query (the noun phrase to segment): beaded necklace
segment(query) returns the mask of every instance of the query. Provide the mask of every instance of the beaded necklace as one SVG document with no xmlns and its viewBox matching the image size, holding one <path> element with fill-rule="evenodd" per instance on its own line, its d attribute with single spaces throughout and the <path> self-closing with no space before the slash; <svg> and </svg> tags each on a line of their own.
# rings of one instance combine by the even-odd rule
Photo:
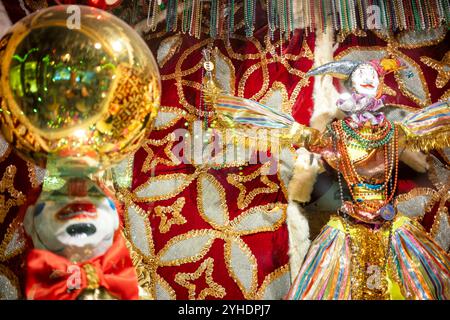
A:
<svg viewBox="0 0 450 320">
<path fill-rule="evenodd" d="M 377 212 L 391 201 L 396 191 L 398 172 L 398 132 L 395 125 L 392 126 L 394 131 L 393 132 L 392 137 L 382 144 L 384 151 L 384 184 L 374 186 L 369 184 L 360 177 L 352 161 L 348 152 L 346 131 L 343 128 L 344 121 L 338 121 L 333 124 L 333 128 L 339 138 L 337 142 L 337 151 L 342 161 L 338 167 L 338 169 L 343 175 L 348 185 L 353 202 L 355 206 L 373 213 Z M 354 194 L 353 187 L 356 185 L 368 186 L 375 191 L 379 191 L 384 190 L 384 201 L 380 204 L 376 205 L 370 202 L 366 202 L 362 199 L 357 199 Z M 393 178 L 393 188 L 388 188 L 388 184 Z M 376 145 L 380 144 L 380 140 L 385 140 L 385 136 L 381 139 L 372 141 L 378 142 Z M 374 149 L 371 147 L 367 147 L 367 149 Z M 357 135 L 359 138 L 360 134 Z"/>
<path fill-rule="evenodd" d="M 356 256 L 357 248 L 354 248 L 354 242 L 351 235 L 349 221 L 349 217 L 346 211 L 339 209 L 338 213 L 343 217 L 345 230 L 349 244 L 351 255 L 351 266 L 354 267 L 360 268 L 360 266 L 357 262 Z M 384 256 L 384 261 L 382 269 L 384 273 L 386 280 L 388 273 L 388 267 L 390 256 L 392 241 L 393 225 L 393 221 L 390 221 L 389 232 L 387 245 Z M 333 131 L 332 127 L 334 124 L 334 122 L 332 126 L 327 126 L 332 138 L 334 151 L 337 155 L 340 151 L 339 144 L 339 137 L 343 137 L 337 131 Z M 342 205 L 344 202 L 344 196 L 342 179 L 340 169 L 340 158 L 341 157 L 337 156 L 337 173 L 340 197 Z M 354 274 L 360 274 L 360 270 L 355 270 L 353 273 L 351 270 L 350 283 L 350 298 L 356 297 L 354 290 L 355 285 L 353 277 Z M 386 282 L 384 286 L 387 290 Z M 392 183 L 392 180 L 389 181 Z M 351 190 L 351 186 L 349 189 Z"/>
</svg>

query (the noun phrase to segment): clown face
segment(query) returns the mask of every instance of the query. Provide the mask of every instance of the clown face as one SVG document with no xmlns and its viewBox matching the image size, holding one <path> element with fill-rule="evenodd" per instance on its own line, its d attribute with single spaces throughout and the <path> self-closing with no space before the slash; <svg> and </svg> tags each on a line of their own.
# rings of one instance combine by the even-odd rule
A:
<svg viewBox="0 0 450 320">
<path fill-rule="evenodd" d="M 47 195 L 44 199 L 40 198 L 34 207 L 30 207 L 27 212 L 24 223 L 27 234 L 31 236 L 36 249 L 48 250 L 75 262 L 81 262 L 101 255 L 106 252 L 113 243 L 114 233 L 118 229 L 119 223 L 117 211 L 113 202 L 105 196 L 99 195 L 95 196 L 73 197 L 53 195 Z"/>
<path fill-rule="evenodd" d="M 378 74 L 376 70 L 372 65 L 368 64 L 361 64 L 352 72 L 351 79 L 352 88 L 356 91 L 356 93 L 365 95 L 369 97 L 376 97 L 380 83 Z"/>
</svg>

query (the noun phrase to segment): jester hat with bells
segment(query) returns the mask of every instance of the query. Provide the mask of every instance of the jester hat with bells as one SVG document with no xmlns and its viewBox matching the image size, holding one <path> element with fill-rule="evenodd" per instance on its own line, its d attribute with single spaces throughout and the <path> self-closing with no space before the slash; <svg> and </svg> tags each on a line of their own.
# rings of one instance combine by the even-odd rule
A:
<svg viewBox="0 0 450 320">
<path fill-rule="evenodd" d="M 323 65 L 313 69 L 306 73 L 306 76 L 330 75 L 341 80 L 345 81 L 350 79 L 354 71 L 359 67 L 364 65 L 368 65 L 374 68 L 378 75 L 380 83 L 378 87 L 378 92 L 376 97 L 379 98 L 381 95 L 382 86 L 384 79 L 385 75 L 405 68 L 398 59 L 384 58 L 380 60 L 361 61 L 345 60 L 331 62 Z"/>
</svg>

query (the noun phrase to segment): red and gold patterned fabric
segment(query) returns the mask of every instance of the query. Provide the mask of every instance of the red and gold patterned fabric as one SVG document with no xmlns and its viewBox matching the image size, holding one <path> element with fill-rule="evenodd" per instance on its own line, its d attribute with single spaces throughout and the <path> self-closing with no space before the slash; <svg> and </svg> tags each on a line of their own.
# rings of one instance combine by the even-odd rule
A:
<svg viewBox="0 0 450 320">
<path fill-rule="evenodd" d="M 280 299 L 286 294 L 291 282 L 289 273 L 288 236 L 286 222 L 287 184 L 290 178 L 295 155 L 294 148 L 282 149 L 276 175 L 262 175 L 263 166 L 227 162 L 213 168 L 195 164 L 180 163 L 171 151 L 177 144 L 171 133 L 178 129 L 189 136 L 194 136 L 194 122 L 204 120 L 199 111 L 203 111 L 200 86 L 203 73 L 201 50 L 210 43 L 218 48 L 215 58 L 217 80 L 224 90 L 236 95 L 255 100 L 293 114 L 297 121 L 308 125 L 313 108 L 313 91 L 314 79 L 305 79 L 304 75 L 313 65 L 315 40 L 313 34 L 306 35 L 299 31 L 281 46 L 264 38 L 268 30 L 263 26 L 251 40 L 238 36 L 228 42 L 221 40 L 198 40 L 179 34 L 154 33 L 143 35 L 158 61 L 162 78 L 163 94 L 160 112 L 153 132 L 139 151 L 113 170 L 119 198 L 125 204 L 124 231 L 138 275 L 140 285 L 158 299 Z M 24 276 L 23 272 L 24 254 L 29 246 L 21 226 L 21 220 L 27 204 L 35 201 L 44 172 L 21 160 L 3 141 L 0 145 L 0 254 L 0 295 L 10 299 L 23 297 Z M 338 47 L 335 57 L 340 58 L 352 50 L 368 46 L 377 54 L 388 47 L 402 52 L 403 57 L 420 71 L 418 78 L 425 88 L 425 99 L 410 96 L 417 91 L 402 89 L 393 98 L 393 102 L 403 105 L 397 109 L 406 112 L 440 98 L 450 90 L 449 83 L 444 84 L 446 74 L 441 72 L 438 83 L 436 78 L 440 69 L 431 61 L 446 62 L 444 55 L 448 50 L 448 38 L 405 49 L 396 47 L 377 36 L 370 34 L 366 37 L 357 38 L 352 36 Z M 424 175 L 405 169 L 400 186 L 401 192 L 409 192 L 400 198 L 403 205 L 430 207 L 444 203 L 441 185 L 448 187 L 448 182 L 441 182 L 442 174 L 435 173 L 435 188 Z M 337 201 L 338 195 L 333 193 L 332 184 L 322 183 L 333 178 L 326 174 L 319 179 L 313 198 L 312 211 L 333 211 L 324 205 L 328 200 Z M 24 14 L 20 7 L 7 4 L 7 9 L 14 21 Z M 385 80 L 391 90 L 387 89 L 388 94 L 398 90 L 392 74 Z M 433 216 L 423 220 L 430 227 L 435 221 Z M 448 170 L 437 162 L 432 170 Z M 441 218 L 440 228 L 449 221 Z M 447 157 L 443 152 L 439 157 Z"/>
</svg>

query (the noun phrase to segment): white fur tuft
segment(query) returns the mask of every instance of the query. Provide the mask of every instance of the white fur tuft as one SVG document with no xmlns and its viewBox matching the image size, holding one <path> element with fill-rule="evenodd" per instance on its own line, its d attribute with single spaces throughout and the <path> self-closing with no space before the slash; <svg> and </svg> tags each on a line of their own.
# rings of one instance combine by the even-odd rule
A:
<svg viewBox="0 0 450 320">
<path fill-rule="evenodd" d="M 429 169 L 429 165 L 427 162 L 427 155 L 419 151 L 413 151 L 406 149 L 401 153 L 400 158 L 400 160 L 417 172 L 421 173 L 425 173 Z"/>
<path fill-rule="evenodd" d="M 327 124 L 335 117 L 341 117 L 342 113 L 336 108 L 336 102 L 339 97 L 339 95 L 333 84 L 333 79 L 329 74 L 324 76 L 316 76 L 313 89 L 314 107 L 313 113 L 310 120 L 310 126 L 321 131 L 325 129 Z M 333 33 L 330 28 L 327 28 L 326 32 L 317 32 L 314 53 L 314 66 L 316 67 L 333 61 Z"/>
<path fill-rule="evenodd" d="M 297 275 L 302 264 L 304 258 L 308 250 L 310 245 L 309 234 L 309 225 L 307 220 L 302 213 L 301 208 L 297 203 L 290 201 L 287 208 L 287 224 L 289 235 L 289 245 L 290 267 L 291 276 L 292 282 Z"/>
</svg>

